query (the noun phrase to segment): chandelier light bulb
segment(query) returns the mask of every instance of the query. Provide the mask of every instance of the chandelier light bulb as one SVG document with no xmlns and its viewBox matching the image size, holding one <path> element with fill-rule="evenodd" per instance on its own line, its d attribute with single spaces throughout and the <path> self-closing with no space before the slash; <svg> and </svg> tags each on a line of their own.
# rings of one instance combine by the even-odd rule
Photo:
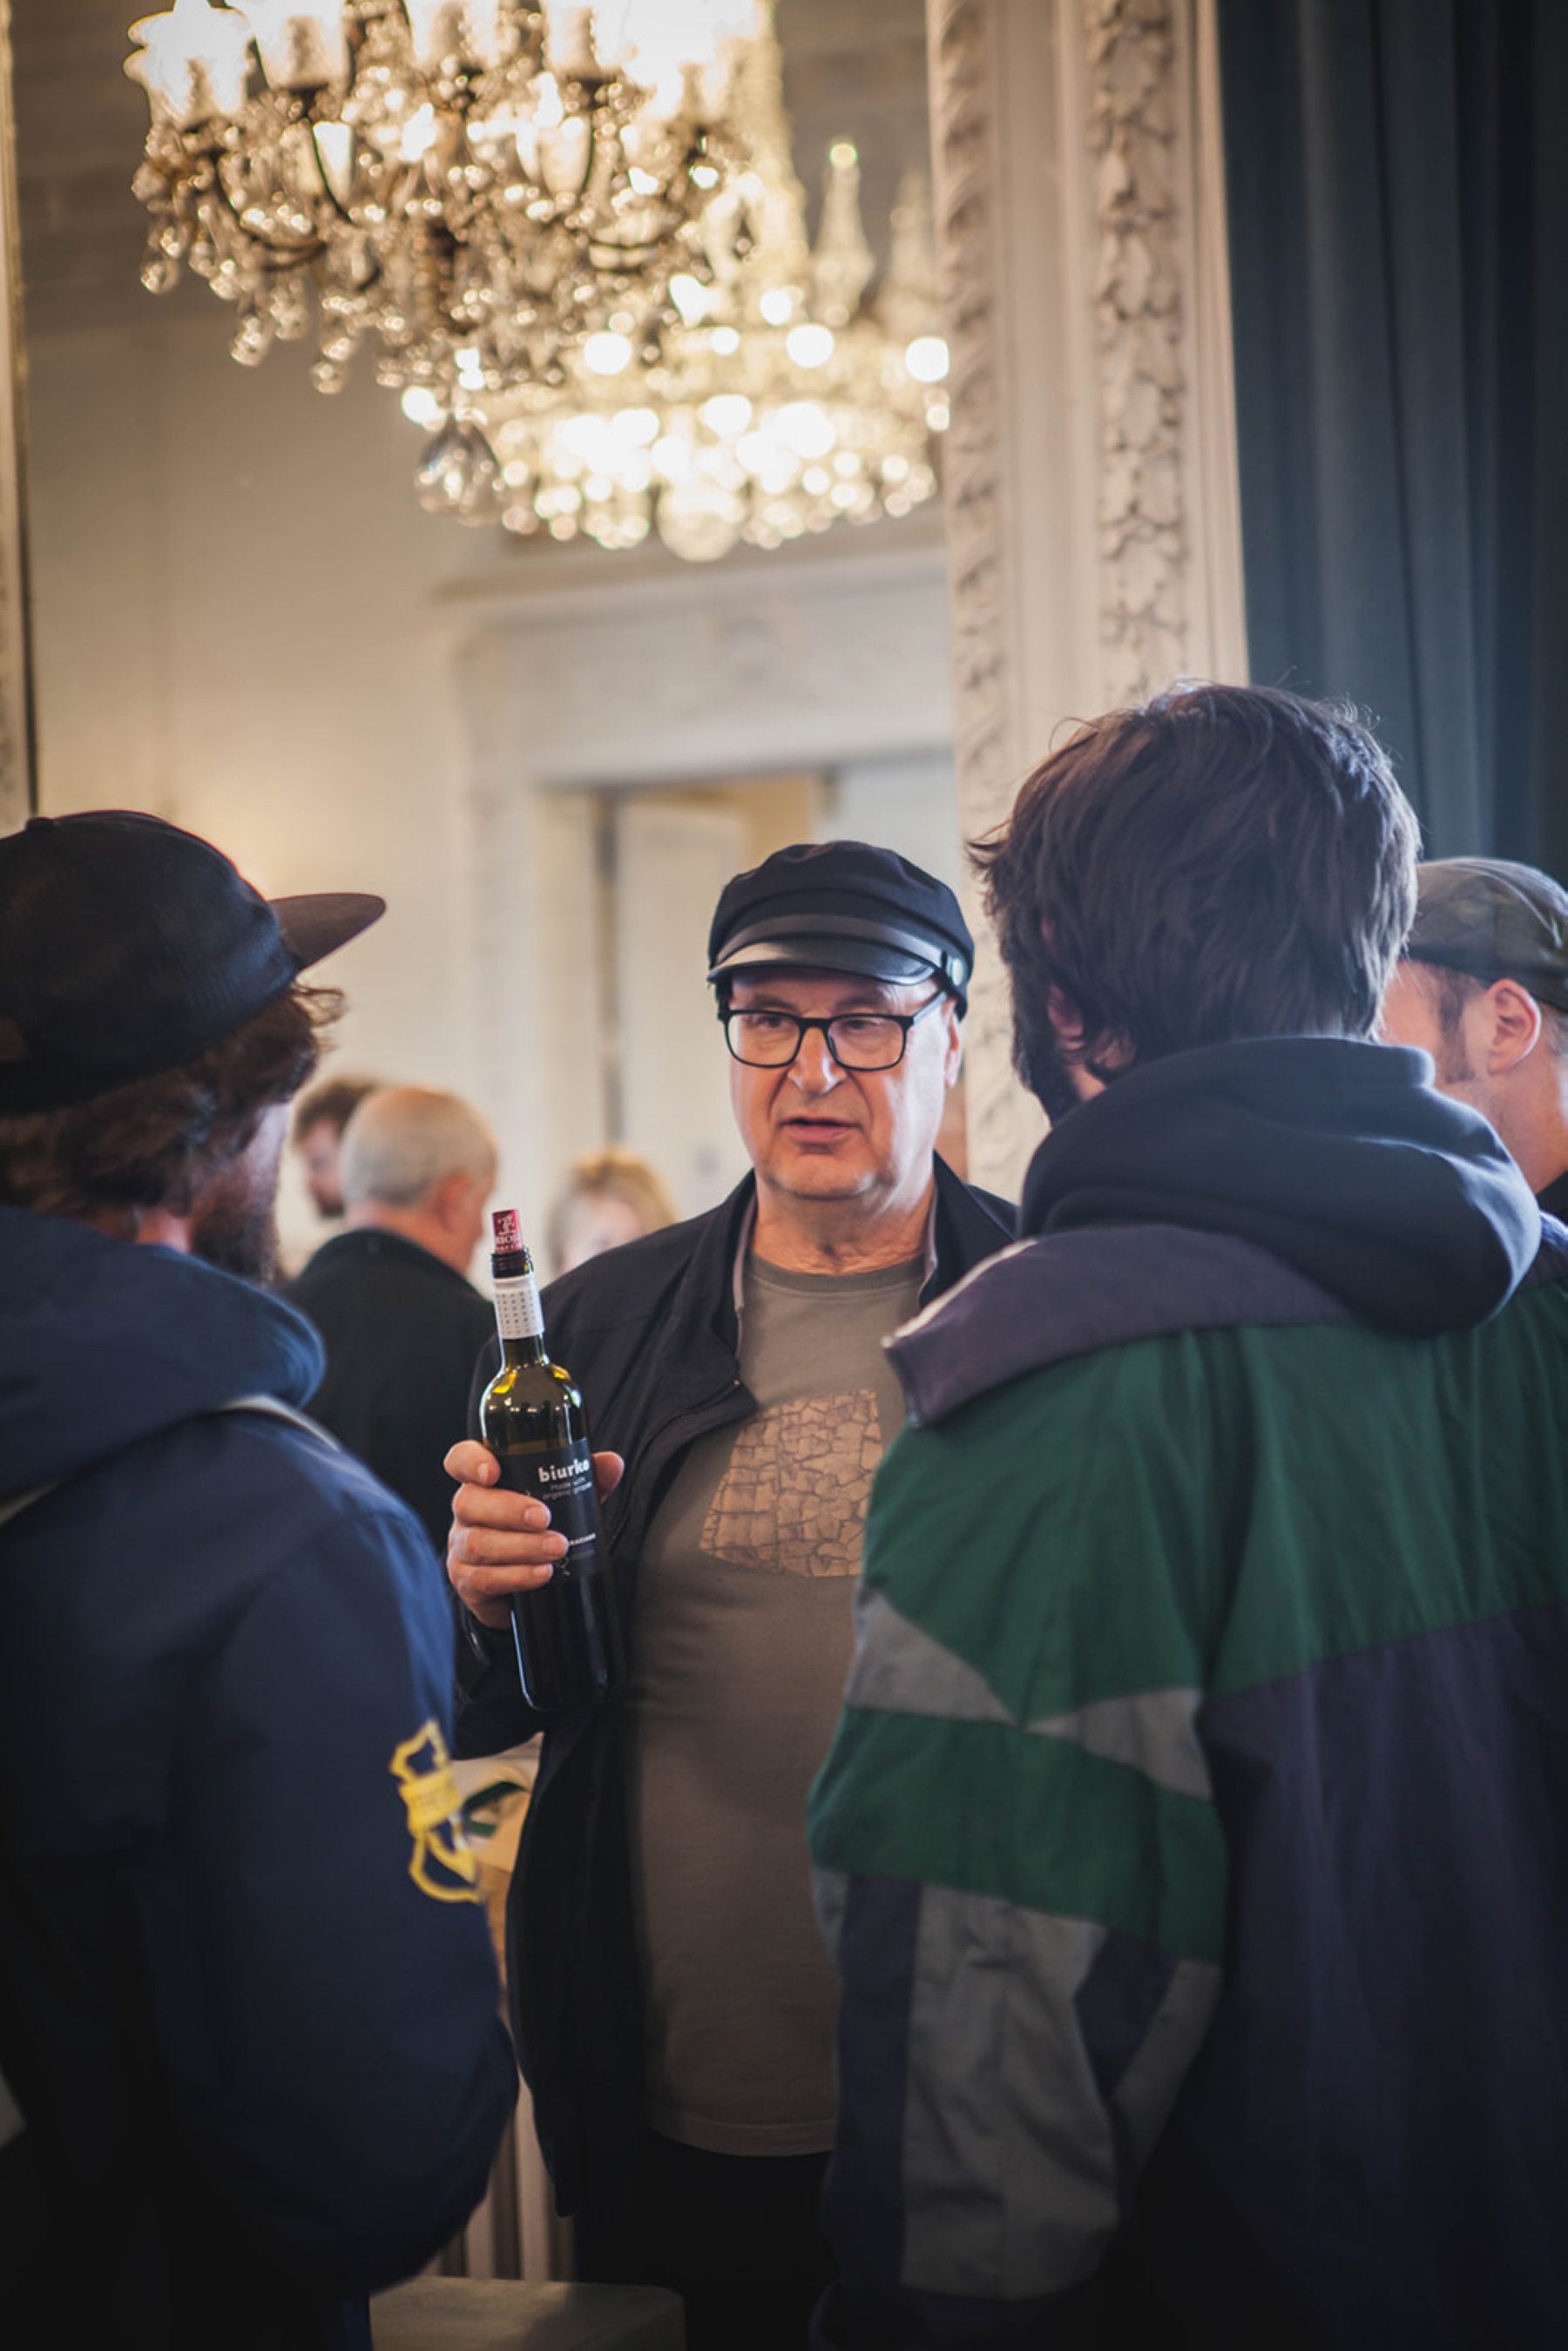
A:
<svg viewBox="0 0 1568 2351">
<path fill-rule="evenodd" d="M 402 160 L 411 162 L 423 159 L 436 144 L 439 135 L 436 114 L 434 105 L 427 103 L 418 109 L 402 130 L 399 148 Z"/>
<path fill-rule="evenodd" d="M 784 287 L 769 287 L 762 293 L 758 304 L 759 314 L 767 323 L 773 326 L 785 326 L 793 316 L 795 306 L 793 295 Z"/>
<path fill-rule="evenodd" d="M 604 330 L 589 337 L 582 346 L 581 354 L 583 364 L 594 374 L 601 377 L 611 377 L 623 372 L 630 364 L 633 355 L 632 344 L 623 333 Z"/>
<path fill-rule="evenodd" d="M 798 367 L 812 370 L 824 366 L 831 357 L 835 347 L 835 338 L 831 329 L 815 323 L 803 323 L 791 329 L 785 345 L 790 359 Z"/>
<path fill-rule="evenodd" d="M 904 361 L 912 377 L 919 383 L 934 384 L 946 379 L 949 370 L 949 351 L 946 340 L 937 335 L 925 335 L 914 339 L 905 348 Z"/>
<path fill-rule="evenodd" d="M 125 72 L 145 87 L 155 124 L 161 120 L 178 131 L 195 130 L 206 122 L 233 113 L 243 101 L 249 62 L 251 33 L 246 18 L 235 9 L 208 5 L 208 0 L 175 0 L 172 9 L 135 21 L 129 37 L 141 47 L 126 63 Z"/>
<path fill-rule="evenodd" d="M 689 273 L 683 272 L 674 274 L 670 282 L 670 294 L 684 322 L 688 325 L 699 324 L 709 313 L 714 298 L 711 290 Z"/>
<path fill-rule="evenodd" d="M 723 438 L 733 438 L 744 433 L 751 419 L 753 403 L 743 394 L 716 394 L 703 404 L 700 413 L 702 421 Z"/>
<path fill-rule="evenodd" d="M 402 392 L 400 402 L 403 415 L 415 424 L 429 429 L 443 421 L 444 413 L 440 402 L 434 392 L 426 387 L 412 386 Z"/>
<path fill-rule="evenodd" d="M 254 37 L 267 81 L 274 89 L 307 92 L 347 82 L 350 62 L 348 43 L 340 0 L 319 0 L 315 6 L 302 6 L 299 0 L 246 0 L 243 11 Z"/>
</svg>

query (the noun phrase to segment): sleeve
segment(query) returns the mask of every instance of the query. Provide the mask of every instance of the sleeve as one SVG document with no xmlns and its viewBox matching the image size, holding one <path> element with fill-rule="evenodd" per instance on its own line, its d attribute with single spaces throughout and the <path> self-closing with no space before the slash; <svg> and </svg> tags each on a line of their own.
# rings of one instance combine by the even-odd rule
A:
<svg viewBox="0 0 1568 2351">
<path fill-rule="evenodd" d="M 1112 1517 L 1088 1556 L 1094 1499 L 1030 1488 L 1038 1446 L 1000 1446 L 987 1514 L 985 1471 L 943 1429 L 908 1433 L 891 1452 L 873 1501 L 854 1662 L 841 1722 L 810 1802 L 819 1914 L 841 1979 L 839 2130 L 823 2205 L 839 2277 L 815 2322 L 818 2351 L 913 2351 L 913 2346 L 1069 2346 L 1095 2340 L 1096 2274 L 1208 2025 L 1218 1992 L 1226 1896 L 1226 1854 L 1194 1720 L 1198 1701 L 1188 1612 L 1163 1580 L 1156 1530 L 1163 1499 L 1145 1487 L 1144 1540 L 1125 1610 L 1107 1600 L 1103 1562 L 1126 1557 Z"/>
<path fill-rule="evenodd" d="M 341 1520 L 263 1585 L 204 1677 L 180 1745 L 169 1838 L 138 1879 L 141 1933 L 176 2123 L 217 2192 L 278 2260 L 312 2285 L 359 2294 L 411 2273 L 434 2253 L 477 2202 L 517 2089 L 515 2064 L 498 2017 L 497 1972 L 448 1757 L 450 1623 L 412 1518 L 376 1511 Z"/>
</svg>

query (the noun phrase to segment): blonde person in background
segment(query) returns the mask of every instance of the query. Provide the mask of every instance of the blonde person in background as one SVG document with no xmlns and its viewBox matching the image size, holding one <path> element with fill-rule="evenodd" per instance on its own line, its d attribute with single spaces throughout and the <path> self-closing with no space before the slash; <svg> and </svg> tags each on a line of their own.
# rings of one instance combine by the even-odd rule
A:
<svg viewBox="0 0 1568 2351">
<path fill-rule="evenodd" d="M 580 1158 L 571 1167 L 567 1185 L 550 1212 L 546 1234 L 552 1273 L 560 1275 L 606 1251 L 676 1222 L 677 1210 L 663 1182 L 649 1163 L 630 1150 L 614 1147 Z"/>
</svg>

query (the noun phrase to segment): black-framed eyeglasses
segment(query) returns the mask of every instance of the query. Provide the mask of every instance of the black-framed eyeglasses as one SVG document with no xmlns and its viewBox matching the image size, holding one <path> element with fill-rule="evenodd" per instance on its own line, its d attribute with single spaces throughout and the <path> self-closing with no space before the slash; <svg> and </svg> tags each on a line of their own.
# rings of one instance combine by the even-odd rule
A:
<svg viewBox="0 0 1568 2351">
<path fill-rule="evenodd" d="M 718 1010 L 730 1056 L 746 1066 L 780 1069 L 789 1066 L 800 1054 L 808 1030 L 821 1030 L 831 1059 L 846 1071 L 882 1071 L 897 1066 L 904 1058 L 909 1030 L 936 1005 L 948 999 L 941 990 L 910 1014 L 853 1012 L 827 1018 L 806 1018 L 778 1009 Z"/>
</svg>

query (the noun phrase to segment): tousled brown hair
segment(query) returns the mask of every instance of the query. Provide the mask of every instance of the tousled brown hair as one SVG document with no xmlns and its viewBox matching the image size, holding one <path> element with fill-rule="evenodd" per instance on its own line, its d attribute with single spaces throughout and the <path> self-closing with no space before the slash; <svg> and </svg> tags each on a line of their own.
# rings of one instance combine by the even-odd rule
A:
<svg viewBox="0 0 1568 2351">
<path fill-rule="evenodd" d="M 308 1133 L 319 1123 L 329 1123 L 340 1139 L 356 1108 L 371 1093 L 381 1090 L 384 1081 L 342 1074 L 325 1079 L 301 1094 L 296 1103 L 290 1124 L 290 1141 L 298 1148 Z"/>
<path fill-rule="evenodd" d="M 188 1064 L 65 1109 L 0 1120 L 0 1203 L 47 1214 L 132 1225 L 137 1209 L 160 1207 L 186 1215 L 199 1191 L 248 1149 L 267 1108 L 289 1100 L 318 1066 L 323 1032 L 342 1010 L 340 992 L 297 983 L 255 1018 Z"/>
<path fill-rule="evenodd" d="M 1059 987 L 1083 1020 L 1082 1065 L 1105 1081 L 1127 1064 L 1228 1039 L 1307 1033 L 1369 1036 L 1393 963 L 1414 916 L 1417 825 L 1378 743 L 1350 710 L 1273 689 L 1201 685 L 1178 688 L 1087 725 L 1028 778 L 1005 826 L 971 847 L 1012 983 L 1019 1073 L 1043 1098 L 1053 1037 L 1050 992 Z"/>
</svg>

